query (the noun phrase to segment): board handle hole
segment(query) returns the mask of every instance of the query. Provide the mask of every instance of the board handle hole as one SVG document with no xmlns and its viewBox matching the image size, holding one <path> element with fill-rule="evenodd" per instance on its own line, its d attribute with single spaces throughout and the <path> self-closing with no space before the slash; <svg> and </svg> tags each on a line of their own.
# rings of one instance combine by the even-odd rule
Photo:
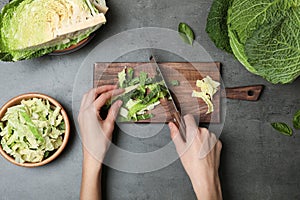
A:
<svg viewBox="0 0 300 200">
<path fill-rule="evenodd" d="M 254 91 L 253 90 L 249 90 L 248 92 L 248 96 L 254 96 Z"/>
</svg>

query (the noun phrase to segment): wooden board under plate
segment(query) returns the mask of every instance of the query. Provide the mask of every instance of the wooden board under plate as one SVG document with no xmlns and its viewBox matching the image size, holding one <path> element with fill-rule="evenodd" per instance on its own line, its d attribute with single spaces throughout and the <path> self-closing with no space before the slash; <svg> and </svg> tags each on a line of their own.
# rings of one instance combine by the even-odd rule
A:
<svg viewBox="0 0 300 200">
<path fill-rule="evenodd" d="M 192 90 L 200 91 L 196 86 L 196 81 L 202 79 L 207 76 L 209 76 L 214 80 L 220 82 L 220 63 L 202 63 L 198 62 L 194 63 L 172 62 L 167 62 L 163 63 L 158 63 L 160 67 L 166 82 L 170 82 L 172 80 L 178 80 L 181 84 L 178 86 L 170 86 L 169 89 L 172 92 L 177 105 L 179 105 L 182 114 L 184 115 L 189 113 L 195 116 L 200 116 L 200 123 L 220 123 L 220 90 L 215 94 L 213 100 L 214 108 L 214 112 L 210 114 L 206 114 L 207 110 L 207 106 L 203 100 L 199 98 L 192 98 Z M 95 63 L 94 68 L 94 87 L 110 84 L 117 84 L 118 80 L 117 76 L 118 72 L 122 71 L 125 66 L 134 68 L 137 77 L 140 71 L 144 71 L 148 73 L 150 77 L 155 75 L 156 71 L 151 67 L 151 63 L 138 63 Z M 164 105 L 158 105 L 155 109 L 150 112 L 155 115 L 152 119 L 140 121 L 138 122 L 143 122 L 165 123 L 171 121 L 171 116 L 169 110 Z"/>
</svg>

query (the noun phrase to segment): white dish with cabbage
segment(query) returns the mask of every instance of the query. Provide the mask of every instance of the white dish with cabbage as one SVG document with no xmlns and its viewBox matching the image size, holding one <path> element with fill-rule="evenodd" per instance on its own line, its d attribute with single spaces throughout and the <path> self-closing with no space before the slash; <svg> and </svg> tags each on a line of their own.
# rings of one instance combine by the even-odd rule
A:
<svg viewBox="0 0 300 200">
<path fill-rule="evenodd" d="M 29 163 L 39 163 L 49 158 L 64 144 L 64 146 L 68 135 L 69 129 L 69 122 L 65 113 L 61 106 L 58 104 L 55 105 L 49 101 L 50 99 L 33 97 L 28 99 L 23 99 L 19 104 L 11 106 L 6 109 L 5 106 L 1 109 L 0 118 L 0 129 L 1 149 L 8 155 L 13 158 L 15 162 L 20 164 Z"/>
</svg>

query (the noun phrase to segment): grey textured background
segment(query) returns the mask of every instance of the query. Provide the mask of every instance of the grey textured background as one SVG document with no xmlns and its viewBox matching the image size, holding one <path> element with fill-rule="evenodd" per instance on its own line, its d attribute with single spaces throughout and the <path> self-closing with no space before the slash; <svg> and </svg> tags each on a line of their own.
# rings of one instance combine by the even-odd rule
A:
<svg viewBox="0 0 300 200">
<path fill-rule="evenodd" d="M 193 28 L 199 43 L 203 45 L 215 60 L 223 63 L 222 74 L 226 87 L 256 84 L 264 84 L 266 88 L 259 102 L 250 102 L 231 100 L 227 102 L 227 115 L 221 139 L 223 143 L 220 172 L 224 199 L 236 200 L 251 199 L 273 200 L 294 199 L 300 199 L 300 140 L 299 131 L 292 137 L 282 136 L 270 128 L 270 122 L 277 121 L 284 121 L 291 125 L 291 119 L 296 110 L 300 108 L 299 79 L 290 85 L 271 85 L 261 78 L 247 72 L 232 56 L 217 49 L 209 39 L 205 31 L 206 18 L 212 1 L 198 0 L 138 0 L 134 1 L 126 0 L 111 0 L 107 2 L 110 9 L 107 16 L 108 22 L 98 33 L 91 43 L 84 48 L 72 54 L 63 56 L 47 56 L 37 59 L 15 63 L 0 63 L 0 89 L 1 93 L 0 106 L 16 95 L 32 91 L 45 93 L 59 100 L 72 118 L 72 88 L 76 73 L 83 59 L 94 46 L 112 35 L 128 29 L 151 26 L 169 28 L 177 31 L 177 24 L 182 21 L 187 23 Z M 0 162 L 0 199 L 78 199 L 81 177 L 81 144 L 73 125 L 69 144 L 61 156 L 56 160 L 46 166 L 33 169 L 21 168 L 11 164 L 1 157 Z M 142 174 L 131 174 L 105 168 L 104 173 L 103 187 L 105 199 L 195 199 L 191 185 L 179 161 L 158 171 Z M 133 141 L 125 136 L 120 135 L 118 141 L 121 146 L 131 145 L 136 147 L 137 152 L 152 148 L 155 144 Z M 167 127 L 164 127 L 161 140 L 166 142 L 170 141 Z M 141 60 L 138 52 L 132 59 Z M 6 1 L 1 0 L 0 4 L 1 8 Z M 125 56 L 122 61 L 128 61 Z"/>
</svg>

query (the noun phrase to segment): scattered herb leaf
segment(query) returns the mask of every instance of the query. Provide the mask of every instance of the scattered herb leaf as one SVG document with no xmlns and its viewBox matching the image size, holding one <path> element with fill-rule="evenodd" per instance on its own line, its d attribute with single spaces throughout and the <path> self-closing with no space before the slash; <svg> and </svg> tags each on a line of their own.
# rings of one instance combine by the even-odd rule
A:
<svg viewBox="0 0 300 200">
<path fill-rule="evenodd" d="M 283 134 L 284 135 L 288 136 L 292 136 L 293 135 L 293 131 L 287 124 L 280 122 L 274 122 L 276 123 L 271 123 L 272 127 L 276 130 Z"/>
<path fill-rule="evenodd" d="M 300 110 L 298 110 L 295 114 L 293 118 L 293 125 L 295 129 L 300 129 Z"/>
<path fill-rule="evenodd" d="M 185 23 L 179 23 L 178 30 L 179 33 L 183 41 L 188 44 L 192 45 L 195 38 L 193 31 L 190 26 Z"/>
</svg>

